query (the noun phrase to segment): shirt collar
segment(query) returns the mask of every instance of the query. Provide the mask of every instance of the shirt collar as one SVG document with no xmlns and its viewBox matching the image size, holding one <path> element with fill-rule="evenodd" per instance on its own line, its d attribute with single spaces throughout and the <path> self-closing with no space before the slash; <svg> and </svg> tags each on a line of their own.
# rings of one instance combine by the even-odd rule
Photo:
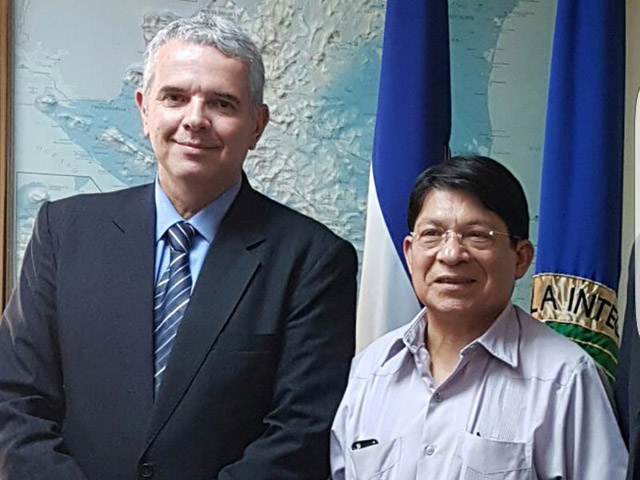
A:
<svg viewBox="0 0 640 480">
<path fill-rule="evenodd" d="M 409 350 L 414 355 L 419 351 L 420 347 L 424 346 L 425 342 L 424 343 L 426 328 L 426 306 L 418 313 L 410 323 L 403 336 L 402 341 Z"/>
<path fill-rule="evenodd" d="M 517 315 L 516 308 L 510 301 L 502 312 L 485 333 L 465 347 L 461 353 L 472 347 L 475 344 L 482 345 L 490 354 L 514 368 L 518 366 L 520 330 L 520 324 Z"/>
<path fill-rule="evenodd" d="M 393 339 L 382 357 L 382 361 L 379 367 L 385 367 L 385 364 L 399 353 L 406 349 L 413 354 L 417 352 L 420 346 L 424 344 L 424 334 L 426 326 L 424 319 L 426 308 L 423 308 L 412 320 L 405 328 L 401 328 L 396 331 L 395 338 Z M 387 367 L 392 369 L 396 367 L 387 365 Z"/>
<path fill-rule="evenodd" d="M 189 219 L 189 222 L 207 242 L 211 243 L 215 237 L 218 227 L 238 194 L 241 187 L 241 181 L 238 181 L 216 199 L 202 209 Z M 168 197 L 160 185 L 158 178 L 156 176 L 155 185 L 156 229 L 155 237 L 156 243 L 163 237 L 169 227 L 177 222 L 185 220 L 178 213 Z"/>
<path fill-rule="evenodd" d="M 520 329 L 516 308 L 509 302 L 502 312 L 485 333 L 462 349 L 461 354 L 477 344 L 482 345 L 490 354 L 514 368 L 518 366 Z M 382 359 L 381 367 L 405 348 L 415 355 L 424 344 L 426 325 L 426 308 L 423 308 L 412 320 L 405 329 L 399 331 L 396 339 L 392 341 Z"/>
</svg>

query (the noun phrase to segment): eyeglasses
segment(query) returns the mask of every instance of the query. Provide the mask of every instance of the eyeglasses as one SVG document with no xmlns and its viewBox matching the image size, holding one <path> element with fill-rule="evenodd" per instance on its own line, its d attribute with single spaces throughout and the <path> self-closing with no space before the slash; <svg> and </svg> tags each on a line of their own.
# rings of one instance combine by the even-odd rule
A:
<svg viewBox="0 0 640 480">
<path fill-rule="evenodd" d="M 446 243 L 450 234 L 454 234 L 460 244 L 466 248 L 478 250 L 486 250 L 492 248 L 496 240 L 500 236 L 505 236 L 514 239 L 518 238 L 507 233 L 479 228 L 473 228 L 460 233 L 453 230 L 446 230 L 439 228 L 427 228 L 418 232 L 410 232 L 413 241 L 420 249 L 427 250 L 431 250 L 439 248 Z"/>
</svg>

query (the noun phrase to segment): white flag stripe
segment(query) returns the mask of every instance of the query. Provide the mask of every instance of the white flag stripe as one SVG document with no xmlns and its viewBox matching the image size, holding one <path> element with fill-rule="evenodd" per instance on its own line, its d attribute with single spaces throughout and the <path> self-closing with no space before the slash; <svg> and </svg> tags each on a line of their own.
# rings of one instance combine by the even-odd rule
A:
<svg viewBox="0 0 640 480">
<path fill-rule="evenodd" d="M 412 319 L 421 308 L 415 296 L 411 283 L 393 244 L 385 223 L 379 204 L 372 173 L 370 173 L 364 252 L 358 305 L 356 331 L 356 345 L 358 351 L 385 333 L 403 325 Z"/>
</svg>

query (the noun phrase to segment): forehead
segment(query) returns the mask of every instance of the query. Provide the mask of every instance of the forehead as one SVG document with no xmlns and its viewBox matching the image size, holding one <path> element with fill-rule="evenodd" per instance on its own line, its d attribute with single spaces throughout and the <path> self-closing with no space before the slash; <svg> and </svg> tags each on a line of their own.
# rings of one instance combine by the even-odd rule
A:
<svg viewBox="0 0 640 480">
<path fill-rule="evenodd" d="M 238 58 L 228 56 L 213 46 L 172 39 L 159 48 L 156 58 L 153 84 L 157 86 L 158 82 L 188 80 L 198 79 L 202 81 L 211 81 L 215 80 L 231 82 L 243 86 L 248 85 L 249 69 L 245 62 Z"/>
<path fill-rule="evenodd" d="M 427 222 L 451 223 L 460 224 L 469 224 L 478 223 L 503 228 L 506 226 L 502 219 L 495 213 L 485 207 L 478 198 L 471 194 L 460 190 L 434 188 L 426 194 L 423 201 L 421 210 L 416 220 L 416 225 Z"/>
</svg>

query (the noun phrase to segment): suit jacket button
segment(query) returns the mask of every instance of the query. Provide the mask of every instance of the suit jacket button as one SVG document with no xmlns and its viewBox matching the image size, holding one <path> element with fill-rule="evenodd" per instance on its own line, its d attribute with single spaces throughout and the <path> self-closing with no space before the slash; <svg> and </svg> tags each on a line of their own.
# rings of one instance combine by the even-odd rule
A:
<svg viewBox="0 0 640 480">
<path fill-rule="evenodd" d="M 139 468 L 139 472 L 142 478 L 151 478 L 153 475 L 153 464 L 151 463 L 142 463 Z"/>
</svg>

